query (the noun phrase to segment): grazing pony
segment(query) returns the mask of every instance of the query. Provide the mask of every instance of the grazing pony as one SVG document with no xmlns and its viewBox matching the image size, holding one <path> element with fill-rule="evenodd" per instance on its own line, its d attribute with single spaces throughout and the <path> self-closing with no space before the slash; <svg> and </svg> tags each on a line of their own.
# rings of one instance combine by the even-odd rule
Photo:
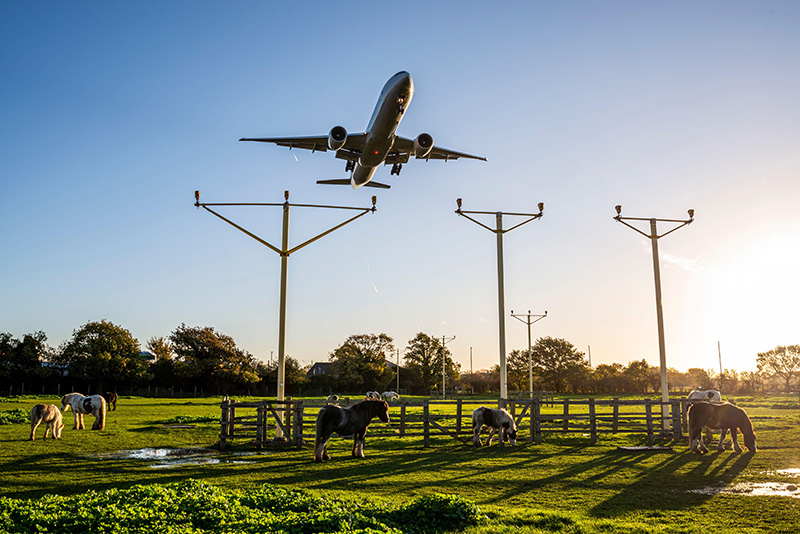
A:
<svg viewBox="0 0 800 534">
<path fill-rule="evenodd" d="M 713 404 L 702 400 L 691 405 L 688 412 L 690 451 L 698 453 L 709 452 L 702 440 L 702 428 L 706 427 L 721 430 L 717 451 L 724 451 L 724 438 L 730 429 L 734 452 L 743 452 L 737 441 L 737 429 L 741 430 L 745 445 L 751 453 L 756 453 L 756 437 L 750 420 L 744 410 L 730 403 Z"/>
<path fill-rule="evenodd" d="M 495 433 L 499 433 L 499 442 L 502 447 L 506 438 L 508 438 L 512 446 L 516 444 L 517 428 L 513 418 L 507 410 L 503 409 L 493 409 L 482 406 L 473 411 L 472 415 L 473 435 L 473 444 L 476 446 L 482 446 L 480 436 L 483 426 L 489 427 L 490 429 L 486 445 L 490 445 Z"/>
<path fill-rule="evenodd" d="M 366 399 L 379 400 L 381 399 L 380 394 L 376 391 L 370 391 L 366 392 L 365 397 Z"/>
<path fill-rule="evenodd" d="M 363 450 L 366 432 L 373 418 L 377 416 L 382 423 L 389 423 L 388 404 L 381 400 L 365 400 L 354 404 L 351 408 L 345 408 L 335 405 L 326 405 L 320 410 L 316 422 L 316 431 L 314 455 L 315 461 L 320 462 L 330 459 L 327 449 L 327 443 L 333 433 L 343 436 L 354 435 L 354 442 L 352 452 L 353 457 L 365 458 Z"/>
<path fill-rule="evenodd" d="M 85 428 L 83 417 L 84 414 L 92 414 L 96 418 L 91 430 L 104 430 L 106 419 L 106 400 L 100 395 L 94 395 L 87 397 L 79 393 L 70 393 L 61 398 L 61 409 L 64 413 L 71 407 L 73 411 L 75 420 L 74 429 L 79 430 Z"/>
<path fill-rule="evenodd" d="M 339 396 L 334 394 L 328 396 L 326 400 L 326 404 L 338 404 L 339 400 Z"/>
<path fill-rule="evenodd" d="M 716 390 L 693 390 L 687 397 L 687 401 L 695 401 L 699 400 L 715 402 L 720 402 L 722 401 L 720 392 Z"/>
<path fill-rule="evenodd" d="M 397 393 L 393 391 L 386 391 L 382 393 L 383 400 L 387 401 L 387 402 L 391 400 L 398 400 L 398 402 L 400 398 L 398 394 L 399 393 Z"/>
<path fill-rule="evenodd" d="M 116 405 L 118 398 L 117 392 L 106 392 L 101 394 L 104 399 L 106 400 L 108 411 L 116 411 Z"/>
<path fill-rule="evenodd" d="M 35 432 L 37 427 L 44 422 L 46 426 L 44 438 L 48 438 L 48 433 L 51 433 L 53 439 L 59 439 L 63 428 L 62 415 L 58 407 L 54 405 L 36 404 L 31 411 L 31 426 L 30 441 L 35 440 Z"/>
</svg>

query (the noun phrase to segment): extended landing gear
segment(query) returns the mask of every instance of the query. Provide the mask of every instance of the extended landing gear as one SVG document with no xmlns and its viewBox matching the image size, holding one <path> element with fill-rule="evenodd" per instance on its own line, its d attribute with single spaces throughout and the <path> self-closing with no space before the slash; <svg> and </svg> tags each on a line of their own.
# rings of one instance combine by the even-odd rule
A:
<svg viewBox="0 0 800 534">
<path fill-rule="evenodd" d="M 402 169 L 402 164 L 400 163 L 394 163 L 392 167 L 390 175 L 399 175 Z"/>
<path fill-rule="evenodd" d="M 354 170 L 355 166 L 355 161 L 349 160 L 346 163 L 345 171 L 348 172 Z"/>
</svg>

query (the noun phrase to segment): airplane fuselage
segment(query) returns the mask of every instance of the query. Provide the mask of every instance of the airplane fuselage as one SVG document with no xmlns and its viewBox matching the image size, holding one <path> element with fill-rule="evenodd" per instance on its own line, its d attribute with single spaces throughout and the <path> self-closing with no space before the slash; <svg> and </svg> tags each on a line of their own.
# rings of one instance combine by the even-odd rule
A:
<svg viewBox="0 0 800 534">
<path fill-rule="evenodd" d="M 388 80 L 382 91 L 366 130 L 367 135 L 364 149 L 356 165 L 351 178 L 352 187 L 356 188 L 370 181 L 378 166 L 384 163 L 393 145 L 397 128 L 413 96 L 414 89 L 413 80 L 408 72 L 401 71 Z"/>
</svg>

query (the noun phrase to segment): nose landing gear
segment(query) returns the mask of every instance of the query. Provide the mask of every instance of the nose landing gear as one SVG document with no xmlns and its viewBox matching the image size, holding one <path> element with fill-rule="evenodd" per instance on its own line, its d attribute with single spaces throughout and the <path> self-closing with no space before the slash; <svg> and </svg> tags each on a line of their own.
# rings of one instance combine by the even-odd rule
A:
<svg viewBox="0 0 800 534">
<path fill-rule="evenodd" d="M 349 160 L 346 162 L 345 171 L 348 172 L 354 170 L 355 166 L 355 161 Z"/>
<path fill-rule="evenodd" d="M 390 175 L 399 175 L 402 169 L 402 164 L 400 163 L 394 163 L 391 170 Z"/>
</svg>

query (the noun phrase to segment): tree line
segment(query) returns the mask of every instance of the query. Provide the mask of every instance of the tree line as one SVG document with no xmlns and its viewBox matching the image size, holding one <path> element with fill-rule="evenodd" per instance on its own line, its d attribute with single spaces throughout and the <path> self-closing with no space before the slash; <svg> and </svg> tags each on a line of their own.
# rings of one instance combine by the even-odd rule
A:
<svg viewBox="0 0 800 534">
<path fill-rule="evenodd" d="M 167 336 L 150 338 L 145 344 L 146 352 L 128 330 L 107 320 L 100 320 L 84 324 L 58 347 L 49 347 L 45 333 L 39 331 L 16 338 L 10 333 L 0 332 L 0 383 L 7 387 L 26 382 L 29 390 L 66 381 L 76 387 L 96 391 L 150 386 L 201 391 L 210 394 L 248 392 L 261 395 L 275 395 L 278 361 L 263 362 L 237 346 L 232 338 L 209 327 L 180 325 Z M 498 392 L 500 387 L 499 365 L 472 373 L 462 372 L 461 366 L 439 339 L 419 331 L 401 351 L 386 333 L 352 335 L 328 354 L 328 364 L 323 373 L 308 375 L 309 366 L 302 366 L 297 359 L 287 356 L 285 363 L 285 382 L 287 395 L 341 393 L 362 394 L 366 391 L 396 389 L 398 368 L 396 357 L 401 352 L 400 388 L 408 393 L 424 393 L 457 390 L 478 393 Z M 590 366 L 584 354 L 565 339 L 542 336 L 533 346 L 529 355 L 527 350 L 512 350 L 507 357 L 508 390 L 525 391 L 529 390 L 529 367 L 533 372 L 534 390 L 558 393 L 644 393 L 660 391 L 660 370 L 643 359 L 623 365 L 618 363 Z M 790 391 L 800 373 L 800 345 L 781 346 L 757 355 L 758 370 L 749 372 L 726 371 L 718 375 L 710 370 L 695 368 L 682 372 L 668 368 L 668 381 L 672 389 L 719 389 L 729 394 L 775 389 Z"/>
</svg>

